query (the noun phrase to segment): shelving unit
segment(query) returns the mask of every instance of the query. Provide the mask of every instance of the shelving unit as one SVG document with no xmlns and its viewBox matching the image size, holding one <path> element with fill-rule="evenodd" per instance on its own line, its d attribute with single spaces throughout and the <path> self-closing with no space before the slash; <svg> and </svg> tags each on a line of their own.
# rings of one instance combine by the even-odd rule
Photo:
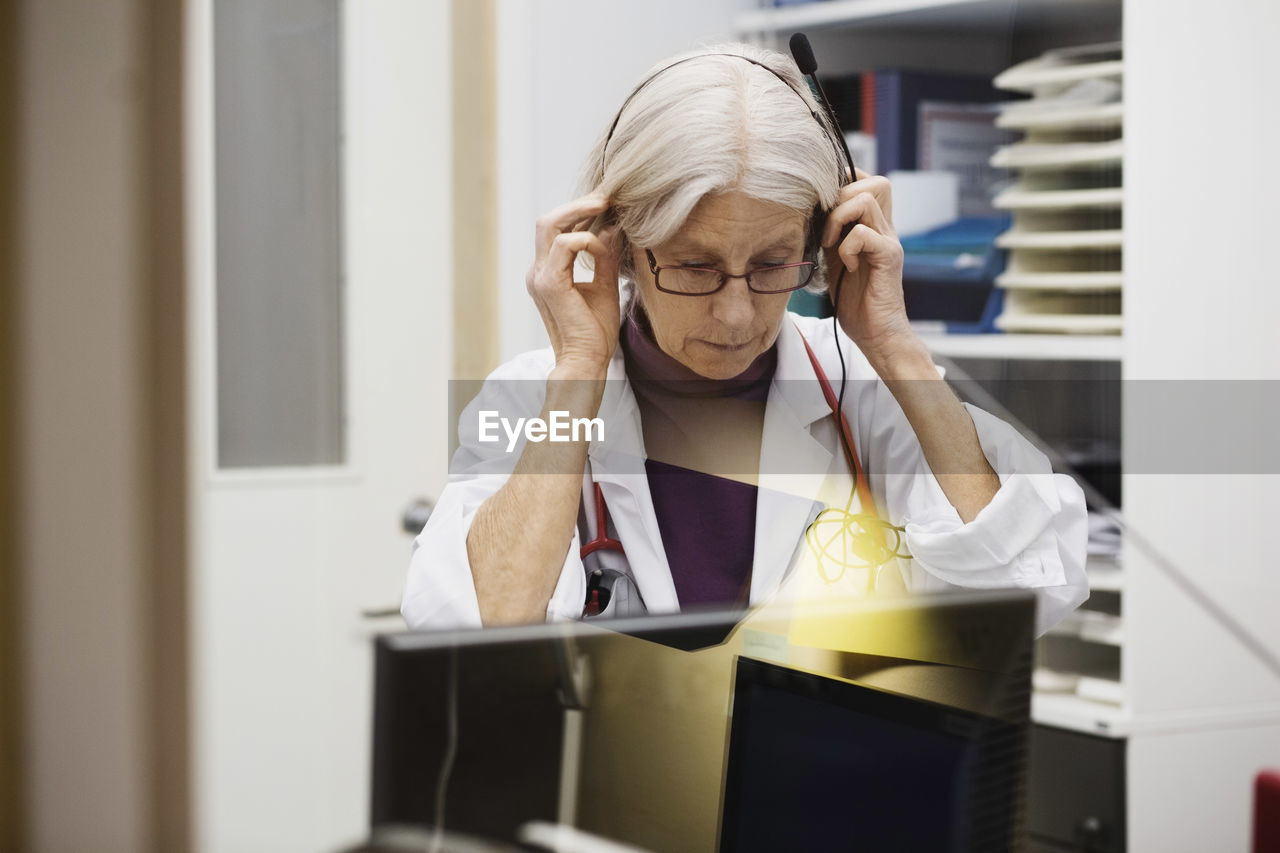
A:
<svg viewBox="0 0 1280 853">
<path fill-rule="evenodd" d="M 1168 180 L 1190 156 L 1209 160 L 1222 155 L 1222 129 L 1240 123 L 1249 109 L 1276 118 L 1266 87 L 1279 69 L 1262 9 L 1220 8 L 1194 0 L 1148 5 L 1128 0 L 833 0 L 796 6 L 752 9 L 734 19 L 740 36 L 784 51 L 790 32 L 807 31 L 826 74 L 843 74 L 892 65 L 992 75 L 1053 47 L 1120 40 L 1124 46 L 1125 104 L 1067 118 L 1124 123 L 1124 149 L 1103 153 L 1124 159 L 1124 187 L 1064 199 L 1040 197 L 1048 208 L 1083 204 L 1124 210 L 1124 337 L 1026 334 L 974 335 L 923 334 L 933 353 L 985 367 L 1062 361 L 1067 371 L 1111 366 L 1117 379 L 1274 378 L 1274 312 L 1259 294 L 1273 292 L 1272 214 L 1262 213 L 1259 181 L 1274 192 L 1280 182 L 1266 168 L 1265 134 L 1231 156 L 1247 178 L 1227 187 L 1218 209 L 1247 212 L 1204 229 L 1233 249 L 1223 269 L 1214 269 L 1214 299 L 1205 298 L 1204 276 L 1187 268 L 1190 262 L 1177 243 L 1185 235 L 1184 184 Z M 1120 561 L 1089 565 L 1090 587 L 1114 606 L 1122 600 L 1123 620 L 1093 625 L 1086 641 L 1119 660 L 1119 702 L 1091 701 L 1069 692 L 1036 691 L 1031 714 L 1039 725 L 1085 735 L 1122 759 L 1105 765 L 1123 796 L 1118 835 L 1090 850 L 1243 849 L 1247 846 L 1248 786 L 1258 768 L 1280 766 L 1280 683 L 1210 613 L 1215 609 L 1249 628 L 1275 651 L 1280 634 L 1258 615 L 1257 592 L 1277 590 L 1265 557 L 1275 550 L 1274 529 L 1239 527 L 1263 505 L 1276 506 L 1273 491 L 1246 478 L 1207 479 L 1210 504 L 1185 498 L 1185 479 L 1134 471 L 1124 475 L 1124 512 L 1130 532 Z M 1161 434 L 1160 422 L 1121 390 L 1121 447 L 1138 448 Z M 1207 607 L 1171 580 L 1161 562 L 1175 562 L 1197 580 L 1215 607 Z M 1022 287 L 1064 285 L 1037 268 L 1020 270 Z M 1016 128 L 1050 128 L 1060 117 L 1012 116 Z M 1230 529 L 1244 541 L 1224 558 L 1222 540 L 1202 530 Z M 1187 55 L 1198 56 L 1196 80 L 1179 86 Z M 1026 207 L 1015 187 L 1006 202 Z M 1115 288 L 1117 280 L 1090 283 Z"/>
<path fill-rule="evenodd" d="M 806 31 L 821 61 L 820 73 L 842 74 L 892 66 L 995 76 L 1044 50 L 1069 44 L 1116 41 L 1120 35 L 1121 0 L 831 0 L 755 9 L 737 16 L 734 29 L 742 36 L 784 51 L 791 32 Z M 1034 267 L 1008 271 L 1000 280 L 1003 287 L 1017 287 L 1005 300 L 1039 315 L 1008 320 L 1007 331 L 1035 338 L 1026 342 L 947 342 L 930 337 L 937 353 L 959 358 L 976 348 L 974 357 L 1045 358 L 1119 360 L 1121 324 L 1117 317 L 1076 317 L 1070 310 L 1078 293 L 1114 293 L 1119 285 L 1114 274 L 1092 275 L 1073 268 L 1056 277 Z M 1124 241 L 1120 230 L 1061 233 L 1042 227 L 1035 233 L 1011 232 L 1001 236 L 999 246 L 1004 249 L 1032 250 L 1032 260 L 1082 248 L 1092 252 L 1119 252 Z M 1046 130 L 1064 118 L 1025 111 L 1010 114 L 1010 128 L 1024 131 L 1047 122 Z M 1123 156 L 1122 142 L 1103 142 L 1078 156 L 1117 165 Z M 1089 208 L 1117 208 L 1123 200 L 1114 189 L 1086 193 Z M 1037 157 L 1038 146 L 1008 145 L 997 154 L 1015 160 Z M 1122 121 L 1115 105 L 1089 108 L 1104 125 Z M 1108 337 L 1117 339 L 1102 343 L 1047 343 L 1050 337 Z M 1020 203 L 1018 193 L 1006 194 L 1000 207 L 1010 208 Z M 1036 193 L 1032 204 L 1045 205 L 1050 194 Z M 1063 199 L 1043 216 L 1060 216 Z M 1041 218 L 1039 207 L 1017 215 Z M 1095 297 L 1110 305 L 1109 294 Z M 1079 206 L 1078 193 L 1068 203 Z"/>
<path fill-rule="evenodd" d="M 997 237 L 994 244 L 1008 252 L 1007 269 L 994 280 L 1004 292 L 1003 310 L 994 320 L 996 327 L 1007 332 L 1118 333 L 1122 332 L 1123 260 L 1123 48 L 1117 41 L 1103 44 L 1049 51 L 1013 66 L 994 77 L 995 87 L 1028 99 L 1004 104 L 995 123 L 1020 135 L 1014 141 L 996 148 L 990 164 L 1009 169 L 1016 175 L 1015 190 L 1002 191 L 992 203 L 1012 215 L 1011 227 Z"/>
<path fill-rule="evenodd" d="M 972 43 L 991 45 L 992 41 L 1011 37 L 1016 43 L 992 52 L 982 72 L 993 77 L 1003 73 L 1019 54 L 1032 55 L 1053 45 L 1052 38 L 1067 38 L 1066 45 L 1099 40 L 1098 21 L 1112 21 L 1116 30 L 1105 41 L 1119 36 L 1119 3 L 1108 0 L 1017 2 L 1013 0 L 830 0 L 798 5 L 763 8 L 742 14 L 735 23 L 740 34 L 781 49 L 793 31 L 818 32 L 825 42 L 814 41 L 821 58 L 861 53 L 879 39 L 888 37 L 898 50 L 891 64 L 871 53 L 866 67 L 840 70 L 864 71 L 887 65 L 906 67 L 930 66 L 937 70 L 935 35 L 941 30 L 963 32 Z M 1119 362 L 1123 353 L 1123 338 L 1113 334 L 952 334 L 931 331 L 922 335 L 934 354 L 958 360 L 1063 362 L 1067 374 L 1081 364 L 1081 375 L 1092 376 L 1085 363 Z M 1074 642 L 1083 656 L 1081 667 L 1099 656 L 1091 650 L 1101 637 L 1110 650 L 1103 655 L 1112 661 L 1101 674 L 1115 680 L 1115 688 L 1106 692 L 1111 700 L 1123 695 L 1122 677 L 1123 633 L 1117 626 L 1120 616 L 1082 611 L 1073 617 L 1077 623 L 1071 643 L 1059 643 L 1060 636 L 1045 639 L 1041 656 L 1060 664 Z M 1035 713 L 1050 713 L 1053 724 L 1091 733 L 1118 730 L 1126 712 L 1122 701 L 1101 703 L 1059 693 L 1045 695 Z M 1077 245 L 1082 235 L 1042 232 L 1002 234 L 1005 249 L 1020 243 Z M 1120 230 L 1091 232 L 1086 237 L 1117 249 L 1123 244 Z M 1114 597 L 1124 580 L 1118 563 L 1113 563 L 1103 580 Z M 1108 143 L 1098 146 L 1104 159 L 1117 160 L 1123 156 L 1122 143 Z M 1021 274 L 1044 278 L 1053 270 L 1037 268 Z M 967 66 L 953 70 L 971 73 L 978 69 Z M 1104 631 L 1098 625 L 1107 619 L 1112 627 Z M 1001 154 L 1017 150 L 1019 146 L 1007 146 Z M 1016 124 L 1021 114 L 1009 112 Z M 1096 666 L 1088 674 L 1099 676 Z M 1109 197 L 1106 204 L 1121 202 Z M 1090 631 L 1081 628 L 1089 620 Z"/>
<path fill-rule="evenodd" d="M 1076 361 L 1119 361 L 1122 354 L 1122 338 L 1118 336 L 1075 336 L 1056 334 L 950 334 L 939 332 L 925 332 L 920 335 L 933 353 L 950 358 L 1022 359 Z"/>
<path fill-rule="evenodd" d="M 1114 40 L 1119 34 L 1119 4 L 1108 0 L 1012 2 L 1005 0 L 835 0 L 755 10 L 739 17 L 735 27 L 743 35 L 781 49 L 792 31 L 821 32 L 820 57 L 859 52 L 887 34 L 898 50 L 892 64 L 872 55 L 866 67 L 847 70 L 862 71 L 885 65 L 937 67 L 935 34 L 942 29 L 958 31 L 977 44 L 1011 36 L 1028 44 L 994 51 L 982 72 L 995 77 L 1012 64 L 1010 57 L 1023 53 L 1031 55 L 1053 45 L 1054 34 L 1073 45 L 1099 39 L 1098 20 L 1114 22 L 1116 32 L 1101 40 Z M 1064 362 L 1069 374 L 1073 364 L 1121 361 L 1124 340 L 1118 335 L 1078 334 L 947 334 L 940 331 L 921 333 L 933 353 L 957 360 Z M 1060 665 L 1066 659 L 1069 673 L 1072 652 L 1081 655 L 1080 669 L 1088 676 L 1115 679 L 1104 693 L 1110 701 L 1122 697 L 1123 632 L 1119 615 L 1082 610 L 1043 643 L 1039 656 Z M 1093 734 L 1114 734 L 1126 730 L 1127 709 L 1122 701 L 1097 702 L 1061 691 L 1054 693 L 1039 691 L 1033 715 L 1040 722 Z M 1002 235 L 1003 244 L 1045 243 L 1075 246 L 1082 235 L 1042 233 Z M 1104 572 L 1094 571 L 1117 603 L 1124 577 L 1116 561 Z M 1120 230 L 1092 232 L 1086 237 L 1117 248 L 1123 244 Z M 1117 160 L 1124 155 L 1121 143 L 1099 145 L 1103 159 Z M 977 69 L 967 66 L 953 70 L 972 73 Z M 1043 278 L 1051 269 L 1030 271 Z M 1121 201 L 1108 197 L 1107 205 Z"/>
<path fill-rule="evenodd" d="M 848 30 L 886 25 L 918 29 L 941 28 L 983 31 L 1008 26 L 1012 16 L 1037 27 L 1052 27 L 1087 21 L 1090 16 L 1114 12 L 1118 4 L 1111 0 L 1073 0 L 1067 4 L 1060 0 L 830 0 L 805 4 L 763 8 L 739 15 L 734 28 L 741 34 L 748 35 L 796 29 Z"/>
<path fill-rule="evenodd" d="M 1032 697 L 1032 717 L 1040 724 L 1068 730 L 1108 737 L 1127 737 L 1131 732 L 1131 717 L 1123 708 L 1092 701 L 1070 694 L 1035 692 Z"/>
</svg>

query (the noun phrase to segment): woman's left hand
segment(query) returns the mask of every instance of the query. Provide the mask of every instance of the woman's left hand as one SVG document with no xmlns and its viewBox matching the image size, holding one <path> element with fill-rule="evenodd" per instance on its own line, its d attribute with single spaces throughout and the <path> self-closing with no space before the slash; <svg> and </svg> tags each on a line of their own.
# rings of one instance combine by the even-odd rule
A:
<svg viewBox="0 0 1280 853">
<path fill-rule="evenodd" d="M 856 181 L 841 188 L 838 205 L 830 212 L 822 238 L 826 256 L 830 296 L 835 300 L 839 281 L 838 304 L 835 309 L 841 328 L 874 363 L 880 358 L 887 358 L 899 347 L 912 345 L 916 341 L 905 311 L 902 280 L 904 254 L 893 227 L 891 188 L 888 179 L 856 170 Z M 843 227 L 857 222 L 843 241 L 838 240 Z"/>
</svg>

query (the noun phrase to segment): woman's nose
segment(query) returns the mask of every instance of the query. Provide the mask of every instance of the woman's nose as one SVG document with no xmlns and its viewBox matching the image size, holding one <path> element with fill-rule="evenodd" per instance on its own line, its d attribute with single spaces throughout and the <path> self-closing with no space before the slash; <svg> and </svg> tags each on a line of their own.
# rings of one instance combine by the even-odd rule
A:
<svg viewBox="0 0 1280 853">
<path fill-rule="evenodd" d="M 731 329 L 747 329 L 752 325 L 756 309 L 753 295 L 744 278 L 735 278 L 729 280 L 722 289 L 711 295 L 712 303 L 711 307 L 714 318 Z"/>
</svg>

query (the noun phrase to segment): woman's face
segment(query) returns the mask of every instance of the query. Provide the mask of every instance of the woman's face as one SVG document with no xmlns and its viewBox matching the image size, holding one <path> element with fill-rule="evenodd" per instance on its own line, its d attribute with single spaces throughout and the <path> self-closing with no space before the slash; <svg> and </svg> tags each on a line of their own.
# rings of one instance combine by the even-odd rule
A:
<svg viewBox="0 0 1280 853">
<path fill-rule="evenodd" d="M 656 342 L 663 351 L 706 379 L 725 379 L 737 376 L 772 345 L 778 333 L 790 294 L 764 295 L 751 292 L 744 278 L 732 278 L 718 291 L 710 295 L 692 296 L 664 293 L 657 288 L 644 251 L 649 248 L 659 266 L 683 265 L 715 268 L 730 274 L 740 274 L 759 267 L 803 261 L 806 222 L 803 215 L 787 207 L 734 192 L 703 197 L 674 238 L 660 245 L 632 247 L 639 297 L 651 324 Z"/>
</svg>

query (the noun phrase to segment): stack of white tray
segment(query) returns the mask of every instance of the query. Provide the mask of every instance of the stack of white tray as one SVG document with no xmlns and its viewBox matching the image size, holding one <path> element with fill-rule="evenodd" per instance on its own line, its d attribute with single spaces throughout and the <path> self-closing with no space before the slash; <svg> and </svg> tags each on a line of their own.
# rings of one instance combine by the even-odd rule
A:
<svg viewBox="0 0 1280 853">
<path fill-rule="evenodd" d="M 1004 105 L 996 124 L 1025 134 L 1019 142 L 999 148 L 990 163 L 1015 172 L 1016 180 L 993 199 L 996 207 L 1013 213 L 1013 227 L 997 239 L 997 245 L 1010 251 L 1006 270 L 995 282 L 1007 291 L 1003 313 L 996 320 L 997 327 L 1007 332 L 1114 334 L 1121 333 L 1123 164 L 1122 64 L 1119 43 L 1054 50 L 1010 68 L 995 78 L 997 88 L 1031 94 L 1032 98 Z"/>
<path fill-rule="evenodd" d="M 1096 703 L 1122 707 L 1125 695 L 1121 667 L 1124 642 L 1122 544 L 1122 523 L 1117 511 L 1090 511 L 1086 568 L 1091 596 L 1080 608 L 1069 614 L 1037 642 L 1037 664 L 1032 683 L 1037 695 L 1061 694 Z"/>
</svg>

